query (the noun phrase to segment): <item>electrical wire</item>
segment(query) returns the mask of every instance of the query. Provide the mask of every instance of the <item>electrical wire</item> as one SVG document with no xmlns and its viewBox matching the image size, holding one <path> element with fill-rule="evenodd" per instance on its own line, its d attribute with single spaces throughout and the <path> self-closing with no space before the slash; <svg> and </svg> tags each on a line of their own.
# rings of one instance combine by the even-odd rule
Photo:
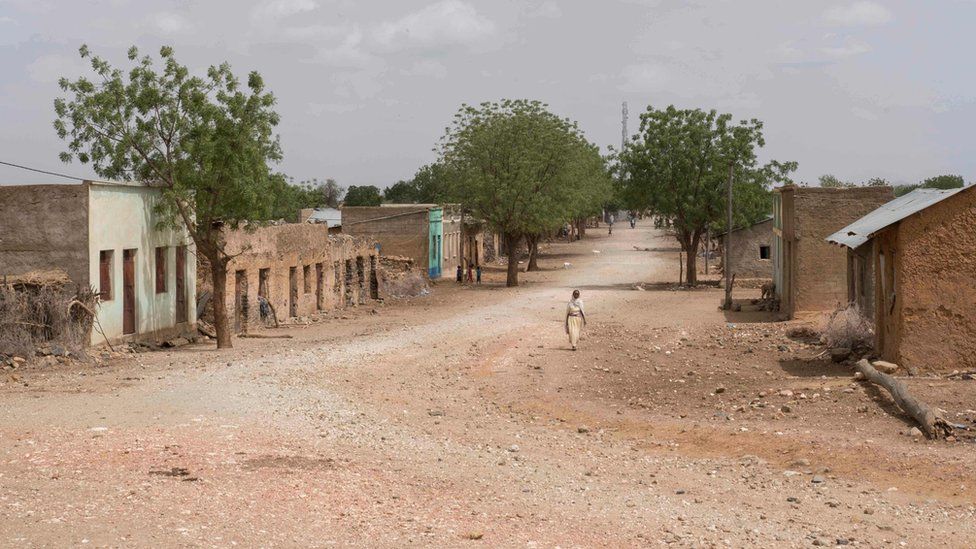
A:
<svg viewBox="0 0 976 549">
<path fill-rule="evenodd" d="M 12 163 L 0 160 L 0 165 L 4 165 L 12 167 L 53 176 L 62 177 L 62 178 L 80 181 L 86 181 L 87 179 L 50 171 Z"/>
</svg>

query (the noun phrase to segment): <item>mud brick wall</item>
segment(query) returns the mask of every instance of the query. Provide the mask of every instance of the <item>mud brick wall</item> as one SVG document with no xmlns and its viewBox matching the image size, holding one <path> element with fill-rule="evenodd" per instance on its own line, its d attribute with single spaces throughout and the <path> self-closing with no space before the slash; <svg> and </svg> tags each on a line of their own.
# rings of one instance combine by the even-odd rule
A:
<svg viewBox="0 0 976 549">
<path fill-rule="evenodd" d="M 821 311 L 832 310 L 847 303 L 847 254 L 844 248 L 826 242 L 826 237 L 894 198 L 891 187 L 831 188 L 797 187 L 794 192 L 794 211 L 793 218 L 796 241 L 795 264 L 794 311 Z"/>
<path fill-rule="evenodd" d="M 895 255 L 896 283 L 896 311 L 892 341 L 896 346 L 896 354 L 887 358 L 916 368 L 921 371 L 944 371 L 976 369 L 976 191 L 966 190 L 903 220 L 897 227 L 898 250 Z"/>
<path fill-rule="evenodd" d="M 429 256 L 429 213 L 426 207 L 407 206 L 403 207 L 342 207 L 342 232 L 347 235 L 364 236 L 376 241 L 380 247 L 380 253 L 385 256 L 399 256 L 413 258 L 419 267 L 426 272 Z"/>
<path fill-rule="evenodd" d="M 772 228 L 774 222 L 771 219 L 737 231 L 731 234 L 730 248 L 731 270 L 738 278 L 772 278 L 772 270 L 771 243 L 773 237 Z M 760 259 L 760 246 L 770 247 L 770 254 L 767 259 Z"/>
<path fill-rule="evenodd" d="M 73 283 L 84 287 L 89 284 L 89 248 L 88 243 L 89 227 L 88 186 L 80 184 L 60 185 L 0 186 L 0 276 L 22 274 L 29 271 L 59 268 L 65 271 Z"/>
<path fill-rule="evenodd" d="M 290 318 L 310 316 L 319 312 L 361 305 L 379 297 L 378 260 L 374 241 L 365 238 L 330 234 L 325 224 L 285 224 L 258 228 L 250 232 L 243 229 L 227 233 L 227 249 L 232 255 L 244 251 L 229 263 L 226 289 L 227 307 L 231 324 L 239 332 L 245 325 L 256 326 L 262 322 L 259 314 L 258 295 L 263 294 L 273 307 L 280 323 Z M 201 266 L 200 289 L 212 289 L 208 270 Z"/>
</svg>

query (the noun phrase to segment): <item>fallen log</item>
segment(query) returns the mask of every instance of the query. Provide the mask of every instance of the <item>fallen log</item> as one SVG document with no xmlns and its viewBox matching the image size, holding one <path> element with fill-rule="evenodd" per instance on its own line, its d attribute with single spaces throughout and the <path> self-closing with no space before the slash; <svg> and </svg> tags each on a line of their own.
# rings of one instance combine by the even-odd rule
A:
<svg viewBox="0 0 976 549">
<path fill-rule="evenodd" d="M 873 367 L 867 359 L 861 359 L 855 366 L 855 370 L 861 374 L 865 380 L 882 387 L 887 390 L 898 406 L 915 420 L 928 438 L 940 438 L 952 434 L 952 426 L 939 416 L 926 404 L 916 399 L 910 394 L 906 385 L 892 376 L 880 372 Z"/>
</svg>

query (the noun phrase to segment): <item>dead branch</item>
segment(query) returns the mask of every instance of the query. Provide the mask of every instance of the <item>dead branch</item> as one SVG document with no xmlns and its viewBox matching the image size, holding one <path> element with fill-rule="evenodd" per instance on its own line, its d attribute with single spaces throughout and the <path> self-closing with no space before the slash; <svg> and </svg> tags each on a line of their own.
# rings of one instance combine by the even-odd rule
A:
<svg viewBox="0 0 976 549">
<path fill-rule="evenodd" d="M 886 389 L 900 408 L 911 416 L 920 426 L 922 430 L 928 438 L 938 438 L 947 436 L 952 433 L 952 426 L 939 416 L 926 404 L 916 399 L 909 393 L 906 385 L 892 376 L 879 372 L 865 359 L 861 359 L 855 366 L 855 370 L 863 375 L 866 380 Z"/>
<path fill-rule="evenodd" d="M 261 338 L 272 339 L 276 338 L 285 339 L 290 339 L 294 336 L 287 334 L 276 335 L 256 334 L 242 333 L 237 336 L 240 338 Z"/>
</svg>

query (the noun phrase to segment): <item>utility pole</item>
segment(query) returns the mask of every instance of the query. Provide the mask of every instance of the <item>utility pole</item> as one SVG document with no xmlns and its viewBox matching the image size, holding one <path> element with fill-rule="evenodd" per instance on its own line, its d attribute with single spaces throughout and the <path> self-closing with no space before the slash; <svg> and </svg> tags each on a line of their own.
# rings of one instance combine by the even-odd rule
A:
<svg viewBox="0 0 976 549">
<path fill-rule="evenodd" d="M 628 118 L 628 105 L 625 100 L 622 104 L 622 130 L 621 153 L 624 150 L 628 141 L 628 132 L 627 128 Z M 623 178 L 623 174 L 621 174 L 621 178 Z"/>
<path fill-rule="evenodd" d="M 727 224 L 726 229 L 723 262 L 723 267 L 725 283 L 725 293 L 724 310 L 731 310 L 732 306 L 732 289 L 730 253 L 730 246 L 733 220 L 732 197 L 734 165 L 731 161 L 729 164 L 729 174 L 727 184 Z"/>
</svg>

